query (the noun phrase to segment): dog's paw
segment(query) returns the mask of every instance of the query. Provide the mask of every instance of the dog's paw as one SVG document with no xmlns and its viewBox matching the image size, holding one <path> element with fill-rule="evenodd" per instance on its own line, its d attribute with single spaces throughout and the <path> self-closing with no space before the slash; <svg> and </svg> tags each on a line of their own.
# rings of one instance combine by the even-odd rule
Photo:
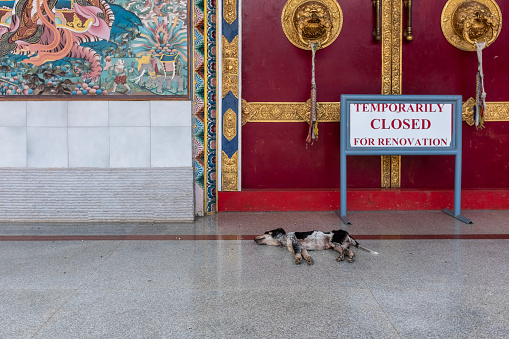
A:
<svg viewBox="0 0 509 339">
<path fill-rule="evenodd" d="M 296 258 L 295 260 L 295 264 L 298 265 L 302 263 L 302 258 Z"/>
<path fill-rule="evenodd" d="M 336 260 L 337 261 L 339 262 L 344 260 L 344 255 L 341 255 L 337 257 Z"/>
<path fill-rule="evenodd" d="M 354 260 L 354 258 L 352 257 L 350 257 L 347 259 L 348 263 L 352 263 Z"/>
<path fill-rule="evenodd" d="M 313 265 L 314 263 L 314 261 L 310 256 L 308 260 L 307 261 L 308 266 L 309 265 Z"/>
</svg>

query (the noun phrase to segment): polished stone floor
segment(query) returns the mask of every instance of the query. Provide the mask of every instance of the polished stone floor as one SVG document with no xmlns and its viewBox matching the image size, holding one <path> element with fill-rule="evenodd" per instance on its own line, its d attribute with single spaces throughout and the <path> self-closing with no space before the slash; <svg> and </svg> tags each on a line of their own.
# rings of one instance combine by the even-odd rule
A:
<svg viewBox="0 0 509 339">
<path fill-rule="evenodd" d="M 349 212 L 350 226 L 343 225 L 336 213 L 223 213 L 199 218 L 193 223 L 174 224 L 126 223 L 0 223 L 0 338 L 335 338 L 509 338 L 509 211 L 464 211 L 462 215 L 472 220 L 474 224 L 464 224 L 440 211 L 419 212 Z M 353 263 L 335 261 L 336 254 L 331 251 L 310 252 L 316 262 L 313 266 L 293 264 L 292 254 L 281 248 L 255 245 L 253 237 L 277 226 L 290 231 L 346 229 L 363 245 L 381 253 L 376 255 L 355 249 L 356 259 Z"/>
</svg>

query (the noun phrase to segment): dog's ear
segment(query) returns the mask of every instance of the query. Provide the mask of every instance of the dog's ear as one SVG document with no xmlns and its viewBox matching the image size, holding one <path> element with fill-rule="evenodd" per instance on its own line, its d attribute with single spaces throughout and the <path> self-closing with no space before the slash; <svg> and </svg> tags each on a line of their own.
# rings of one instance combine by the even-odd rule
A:
<svg viewBox="0 0 509 339">
<path fill-rule="evenodd" d="M 278 228 L 273 230 L 267 231 L 263 234 L 271 235 L 270 236 L 274 237 L 278 235 L 283 235 L 287 233 L 282 228 Z"/>
<path fill-rule="evenodd" d="M 273 230 L 271 235 L 274 237 L 278 235 L 282 235 L 286 234 L 286 233 L 283 228 L 278 228 L 274 230 Z"/>
</svg>

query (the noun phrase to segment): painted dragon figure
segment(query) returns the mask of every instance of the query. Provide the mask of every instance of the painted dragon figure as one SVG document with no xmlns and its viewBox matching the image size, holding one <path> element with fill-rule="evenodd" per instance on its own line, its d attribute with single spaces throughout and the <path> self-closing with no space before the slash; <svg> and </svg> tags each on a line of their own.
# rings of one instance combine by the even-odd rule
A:
<svg viewBox="0 0 509 339">
<path fill-rule="evenodd" d="M 0 10 L 0 57 L 5 56 L 10 52 L 28 56 L 22 62 L 38 66 L 46 62 L 58 60 L 67 57 L 84 59 L 90 63 L 91 71 L 81 75 L 83 79 L 97 80 L 101 73 L 100 54 L 88 47 L 80 46 L 84 42 L 90 42 L 102 40 L 109 40 L 112 27 L 115 17 L 108 3 L 104 0 L 78 0 L 71 2 L 71 8 L 65 8 L 55 9 L 58 0 L 15 0 L 12 11 L 4 9 Z"/>
</svg>

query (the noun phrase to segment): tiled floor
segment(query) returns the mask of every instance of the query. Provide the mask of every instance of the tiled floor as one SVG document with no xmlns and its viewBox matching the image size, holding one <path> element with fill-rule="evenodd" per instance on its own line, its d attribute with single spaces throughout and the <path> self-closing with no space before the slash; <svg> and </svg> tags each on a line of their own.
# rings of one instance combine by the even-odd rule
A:
<svg viewBox="0 0 509 339">
<path fill-rule="evenodd" d="M 509 280 L 509 211 L 464 211 L 463 215 L 475 222 L 468 226 L 440 212 L 424 212 L 349 212 L 349 219 L 354 224 L 346 227 L 335 213 L 224 213 L 198 218 L 194 223 L 176 224 L 111 223 L 57 224 L 3 223 L 0 227 L 0 338 L 353 338 L 508 338 Z M 289 231 L 346 229 L 365 246 L 381 253 L 377 256 L 357 249 L 355 263 L 336 262 L 333 251 L 310 252 L 316 262 L 313 266 L 293 264 L 292 254 L 280 248 L 255 245 L 254 236 L 276 227 L 282 227 Z"/>
</svg>

